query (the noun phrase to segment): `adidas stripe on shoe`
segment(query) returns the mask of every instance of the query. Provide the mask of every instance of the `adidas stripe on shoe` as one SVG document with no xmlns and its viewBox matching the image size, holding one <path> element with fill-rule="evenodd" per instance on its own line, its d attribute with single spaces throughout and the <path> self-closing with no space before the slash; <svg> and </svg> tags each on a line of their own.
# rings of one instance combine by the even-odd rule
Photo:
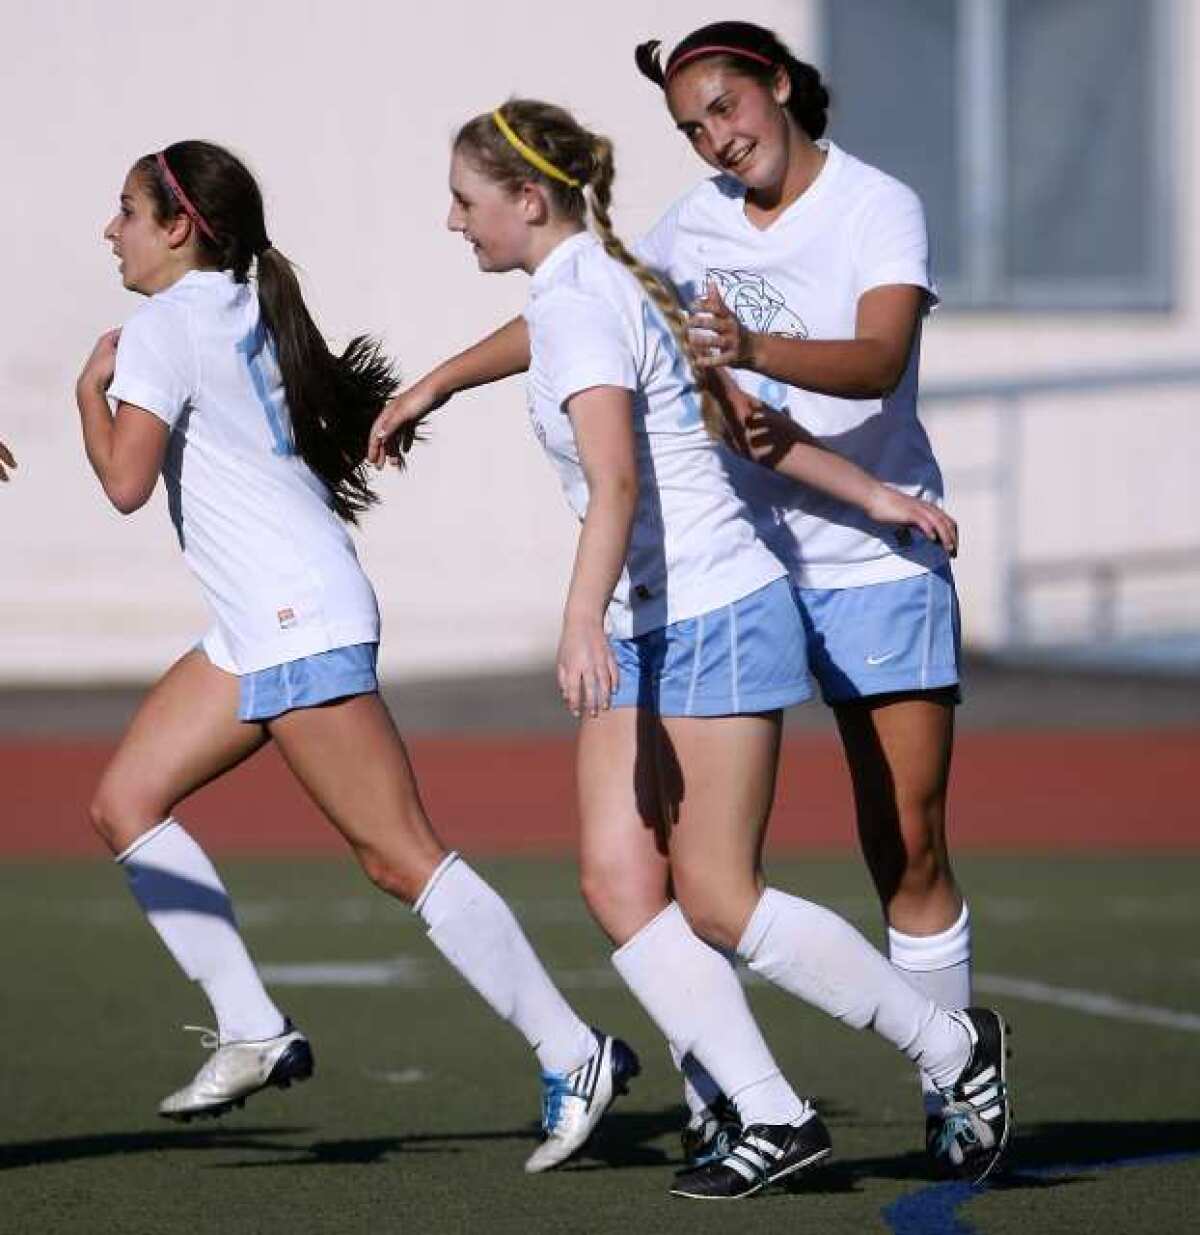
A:
<svg viewBox="0 0 1200 1235">
<path fill-rule="evenodd" d="M 546 1138 L 525 1162 L 526 1173 L 539 1173 L 560 1165 L 582 1148 L 609 1107 L 618 1095 L 627 1092 L 628 1082 L 640 1073 L 640 1063 L 635 1053 L 626 1043 L 594 1030 L 598 1044 L 597 1049 L 587 1061 L 571 1072 L 564 1074 L 542 1073 L 542 1124 Z"/>
<path fill-rule="evenodd" d="M 951 1087 L 943 1091 L 946 1106 L 927 1120 L 927 1149 L 939 1172 L 979 1185 L 994 1171 L 1005 1151 L 1011 1131 L 1012 1113 L 1007 1077 L 1008 1027 L 998 1012 L 983 1008 L 969 1008 L 949 1013 L 965 1027 L 971 1039 L 971 1054 L 962 1072 Z"/>
<path fill-rule="evenodd" d="M 744 1129 L 735 1144 L 725 1155 L 678 1175 L 669 1194 L 689 1199 L 712 1200 L 740 1199 L 754 1195 L 776 1182 L 821 1163 L 832 1154 L 831 1140 L 825 1126 L 815 1111 L 802 1125 L 752 1125 Z"/>
</svg>

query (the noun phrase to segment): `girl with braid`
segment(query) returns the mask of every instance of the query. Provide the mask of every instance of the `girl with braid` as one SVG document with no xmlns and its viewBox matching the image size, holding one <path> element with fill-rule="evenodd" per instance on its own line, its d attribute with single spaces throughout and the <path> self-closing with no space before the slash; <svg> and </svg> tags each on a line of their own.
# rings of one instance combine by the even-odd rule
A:
<svg viewBox="0 0 1200 1235">
<path fill-rule="evenodd" d="M 313 1072 L 312 1047 L 267 993 L 238 931 L 230 898 L 206 853 L 174 814 L 181 800 L 272 742 L 378 888 L 414 907 L 436 948 L 495 1011 L 526 1037 L 542 1069 L 545 1104 L 556 1117 L 525 1169 L 543 1171 L 576 1152 L 639 1064 L 627 1045 L 587 1027 L 556 990 L 507 905 L 485 881 L 439 840 L 424 810 L 404 745 L 376 688 L 379 611 L 346 529 L 374 500 L 364 463 L 368 429 L 396 384 L 392 368 L 372 341 L 358 336 L 340 355 L 330 350 L 307 310 L 291 265 L 268 238 L 259 187 L 243 163 L 218 145 L 188 140 L 138 160 L 124 181 L 118 213 L 106 227 L 125 287 L 147 298 L 123 329 L 102 335 L 78 380 L 77 395 L 87 456 L 108 498 L 124 514 L 144 505 L 162 474 L 180 546 L 213 611 L 214 626 L 152 687 L 104 773 L 91 808 L 94 824 L 115 855 L 141 908 L 184 974 L 201 985 L 217 1022 L 203 1041 L 214 1051 L 190 1082 L 163 1100 L 158 1113 L 176 1121 L 224 1113 L 261 1089 L 307 1079 Z"/>
<path fill-rule="evenodd" d="M 669 289 L 623 246 L 608 218 L 614 171 L 612 146 L 556 106 L 515 99 L 463 126 L 451 152 L 449 227 L 470 242 L 482 271 L 523 270 L 528 276 L 529 416 L 581 526 L 556 660 L 560 692 L 580 724 L 577 751 L 582 893 L 612 943 L 616 968 L 680 1060 L 694 1059 L 735 1105 L 742 1125 L 730 1150 L 677 1176 L 671 1193 L 700 1200 L 749 1196 L 828 1157 L 831 1143 L 820 1118 L 783 1078 L 750 1012 L 727 953 L 736 950 L 757 973 L 854 1027 L 872 1027 L 935 1076 L 989 1154 L 975 1163 L 977 1177 L 991 1169 L 1003 1146 L 1006 1123 L 988 1124 L 968 1100 L 980 1073 L 1003 1065 L 971 1016 L 946 1012 L 908 985 L 855 930 L 831 912 L 765 885 L 759 862 L 773 791 L 783 708 L 808 697 L 803 628 L 785 568 L 760 540 L 726 475 L 714 438 L 745 412 L 723 411 L 714 392 L 737 403 L 736 387 L 698 382 L 684 316 Z M 877 523 L 914 527 L 954 549 L 954 523 L 937 508 L 891 489 L 827 451 L 797 440 L 780 463 L 787 473 L 852 502 Z M 383 412 L 373 430 L 369 458 L 379 466 L 420 414 L 488 375 L 469 352 L 441 366 Z"/>
</svg>

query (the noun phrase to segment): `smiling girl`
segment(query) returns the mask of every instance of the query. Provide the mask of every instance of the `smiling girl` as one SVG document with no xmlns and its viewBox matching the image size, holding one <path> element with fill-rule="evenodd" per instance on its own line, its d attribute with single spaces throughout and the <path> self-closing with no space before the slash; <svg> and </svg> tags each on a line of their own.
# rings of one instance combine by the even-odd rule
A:
<svg viewBox="0 0 1200 1235">
<path fill-rule="evenodd" d="M 375 670 L 379 623 L 375 597 L 344 527 L 373 502 L 363 463 L 369 425 L 394 387 L 393 371 L 371 341 L 356 337 L 341 355 L 331 352 L 307 310 L 291 265 L 268 239 L 259 187 L 243 163 L 219 146 L 188 140 L 138 160 L 123 183 L 118 213 L 106 228 L 126 288 L 148 298 L 123 328 L 102 336 L 78 380 L 77 394 L 87 455 L 110 501 L 125 514 L 146 504 L 161 473 L 180 546 L 214 614 L 213 628 L 150 690 L 104 774 L 90 810 L 94 824 L 125 870 L 134 896 L 183 972 L 201 985 L 217 1020 L 210 1057 L 191 1082 L 162 1101 L 159 1114 L 176 1119 L 221 1114 L 259 1090 L 306 1079 L 314 1070 L 310 1043 L 272 1002 L 239 935 L 229 896 L 206 854 L 173 814 L 181 800 L 271 742 L 379 888 L 413 906 L 437 948 L 499 1015 L 525 1035 L 542 1068 L 545 1100 L 557 1115 L 526 1169 L 547 1170 L 577 1150 L 638 1065 L 629 1047 L 584 1025 L 552 984 L 506 904 L 485 881 L 438 840 L 424 811 L 405 748 L 378 693 Z"/>
<path fill-rule="evenodd" d="M 779 450 L 800 427 L 903 491 L 938 502 L 943 490 L 941 475 L 916 412 L 921 321 L 937 298 L 928 267 L 928 248 L 922 204 L 909 188 L 825 140 L 829 96 L 816 69 L 800 61 L 770 31 L 746 22 L 721 22 L 692 32 L 660 63 L 657 42 L 637 48 L 637 67 L 663 89 L 672 120 L 702 160 L 718 173 L 679 200 L 642 241 L 640 253 L 693 301 L 701 366 L 730 366 L 746 392 L 789 413 L 765 424 L 759 446 Z M 960 657 L 959 611 L 946 554 L 936 541 L 886 533 L 843 503 L 790 484 L 772 471 L 730 458 L 731 474 L 762 535 L 789 568 L 805 624 L 809 663 L 838 724 L 854 787 L 860 841 L 884 911 L 892 961 L 911 983 L 947 1008 L 970 1003 L 970 917 L 951 870 L 946 837 L 946 803 Z M 928 1142 L 934 1157 L 942 1157 L 944 1100 L 929 1075 L 924 1076 Z"/>
<path fill-rule="evenodd" d="M 766 886 L 760 864 L 778 757 L 782 708 L 808 697 L 803 628 L 784 567 L 756 536 L 712 439 L 729 422 L 692 370 L 686 320 L 670 290 L 628 252 L 608 217 L 614 172 L 612 146 L 556 106 L 514 99 L 462 127 L 452 149 L 448 227 L 468 240 L 483 271 L 521 270 L 528 275 L 529 417 L 581 525 L 556 662 L 560 689 L 580 725 L 577 754 L 582 890 L 592 913 L 615 944 L 614 965 L 680 1059 L 695 1058 L 736 1105 L 743 1128 L 730 1151 L 676 1177 L 672 1194 L 697 1199 L 743 1198 L 826 1159 L 831 1143 L 819 1116 L 783 1079 L 749 1011 L 727 953 L 736 950 L 758 974 L 852 1026 L 872 1028 L 936 1076 L 965 1128 L 989 1151 L 974 1162 L 976 1176 L 995 1165 L 1007 1134 L 1007 1105 L 982 1094 L 1003 1093 L 1003 1025 L 987 1010 L 949 1014 L 912 989 L 854 929 L 827 909 Z M 922 526 L 952 546 L 953 522 L 930 505 L 890 489 L 827 451 L 794 439 L 783 453 L 789 470 L 856 503 L 887 524 Z M 469 360 L 442 367 L 382 413 L 372 432 L 371 459 L 381 464 L 392 438 L 474 374 Z"/>
</svg>

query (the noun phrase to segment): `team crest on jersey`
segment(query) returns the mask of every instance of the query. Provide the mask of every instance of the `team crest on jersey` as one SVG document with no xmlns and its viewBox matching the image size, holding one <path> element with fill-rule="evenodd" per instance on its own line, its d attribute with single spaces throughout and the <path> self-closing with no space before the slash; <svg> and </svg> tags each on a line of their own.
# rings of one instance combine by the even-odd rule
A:
<svg viewBox="0 0 1200 1235">
<path fill-rule="evenodd" d="M 294 610 L 290 607 L 286 607 L 277 611 L 277 618 L 280 628 L 285 630 L 294 627 L 297 623 L 297 619 Z"/>
<path fill-rule="evenodd" d="M 707 270 L 707 281 L 716 287 L 725 303 L 734 313 L 743 326 L 750 331 L 791 338 L 808 339 L 809 331 L 802 319 L 787 306 L 784 296 L 762 276 L 743 269 L 723 269 L 711 268 Z"/>
</svg>

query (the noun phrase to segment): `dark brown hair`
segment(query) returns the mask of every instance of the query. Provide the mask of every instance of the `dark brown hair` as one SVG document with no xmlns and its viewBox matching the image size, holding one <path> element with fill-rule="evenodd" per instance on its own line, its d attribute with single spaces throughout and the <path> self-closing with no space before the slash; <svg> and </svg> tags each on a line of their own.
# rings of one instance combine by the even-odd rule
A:
<svg viewBox="0 0 1200 1235">
<path fill-rule="evenodd" d="M 454 140 L 454 150 L 463 152 L 483 174 L 515 195 L 524 183 L 538 183 L 560 214 L 584 224 L 589 206 L 594 229 L 607 255 L 631 271 L 663 316 L 691 373 L 701 400 L 702 419 L 709 434 L 720 438 L 724 429 L 722 415 L 703 378 L 697 376 L 687 332 L 688 320 L 673 289 L 631 253 L 613 229 L 610 211 L 615 169 L 612 141 L 583 128 L 567 110 L 547 103 L 528 99 L 510 99 L 499 111 L 519 139 L 578 184 L 574 187 L 537 169 L 514 148 L 487 112 L 464 124 Z"/>
<path fill-rule="evenodd" d="M 329 489 L 334 513 L 352 524 L 377 498 L 369 484 L 365 460 L 370 425 L 398 385 L 397 372 L 376 341 L 365 335 L 354 337 L 340 356 L 332 352 L 307 309 L 294 269 L 288 259 L 271 244 L 266 229 L 261 192 L 252 174 L 236 156 L 216 144 L 191 139 L 170 145 L 162 152 L 171 173 L 212 233 L 211 237 L 198 227 L 193 231 L 201 258 L 213 268 L 230 271 L 236 282 L 247 283 L 254 263 L 261 317 L 274 345 L 284 387 L 296 452 Z M 134 170 L 152 198 L 157 221 L 168 222 L 183 209 L 152 153 L 138 160 Z"/>
<path fill-rule="evenodd" d="M 694 31 L 674 47 L 664 66 L 660 61 L 661 41 L 650 40 L 637 46 L 634 59 L 640 72 L 664 90 L 675 66 L 685 59 L 692 63 L 691 54 L 710 47 L 715 50 L 695 56 L 696 61 L 710 56 L 721 59 L 730 70 L 769 85 L 779 67 L 785 68 L 791 83 L 791 93 L 786 107 L 799 126 L 814 142 L 826 131 L 830 95 L 815 67 L 796 58 L 787 47 L 772 31 L 752 23 L 731 21 L 711 24 Z M 738 55 L 736 51 L 744 51 L 749 55 Z M 731 51 L 716 50 L 721 48 L 736 49 Z"/>
</svg>

